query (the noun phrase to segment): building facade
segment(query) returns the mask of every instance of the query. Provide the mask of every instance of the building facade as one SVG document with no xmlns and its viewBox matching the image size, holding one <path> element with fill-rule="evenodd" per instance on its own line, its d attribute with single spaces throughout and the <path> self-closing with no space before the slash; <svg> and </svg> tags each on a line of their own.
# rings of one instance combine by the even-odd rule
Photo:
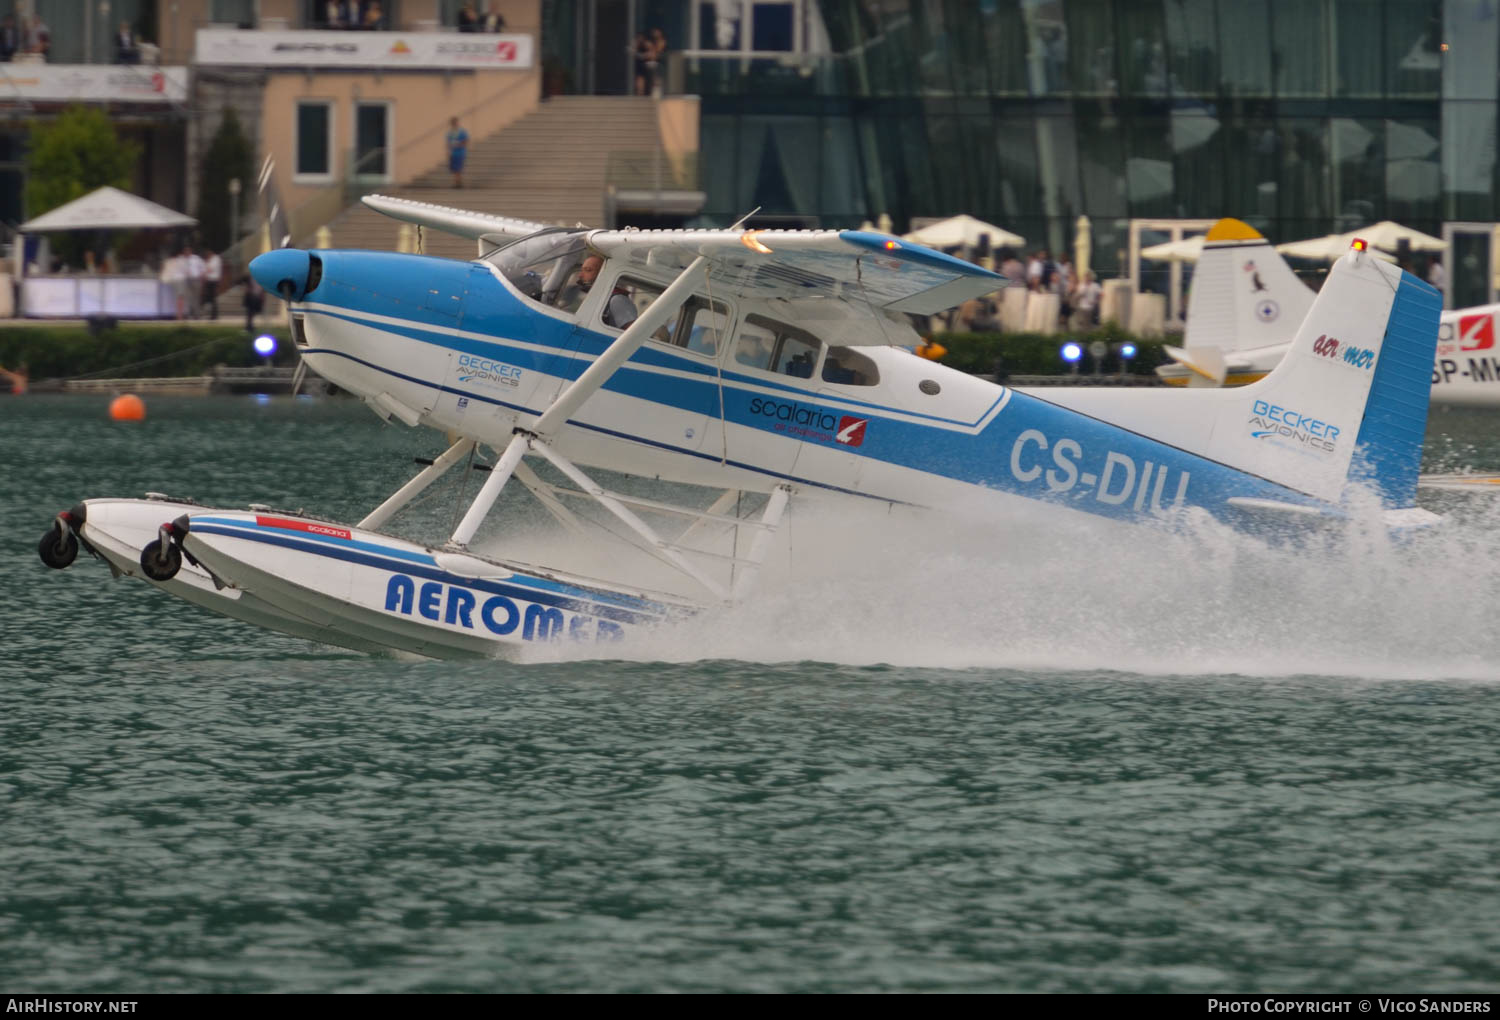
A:
<svg viewBox="0 0 1500 1020">
<path fill-rule="evenodd" d="M 1496 128 L 1500 97 L 1500 6 L 1492 0 L 808 0 L 804 2 L 640 3 L 630 30 L 662 25 L 672 48 L 667 84 L 702 95 L 703 179 L 709 218 L 726 223 L 757 204 L 794 222 L 847 227 L 888 212 L 901 229 L 915 217 L 969 212 L 1055 250 L 1069 246 L 1079 214 L 1093 221 L 1095 266 L 1119 272 L 1130 220 L 1238 216 L 1278 241 L 1305 238 L 1388 218 L 1437 235 L 1445 222 L 1496 221 Z M 1457 237 L 1454 257 L 1489 240 L 1477 231 Z M 584 0 L 578 20 L 611 6 L 609 0 Z M 1455 280 L 1458 302 L 1482 295 L 1460 293 L 1486 282 Z M 563 60 L 567 47 L 544 41 Z"/>
</svg>

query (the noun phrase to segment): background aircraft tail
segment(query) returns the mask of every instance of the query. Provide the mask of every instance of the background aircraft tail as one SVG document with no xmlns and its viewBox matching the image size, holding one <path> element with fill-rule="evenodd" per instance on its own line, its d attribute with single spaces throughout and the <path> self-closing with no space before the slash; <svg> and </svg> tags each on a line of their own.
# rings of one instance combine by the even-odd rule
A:
<svg viewBox="0 0 1500 1020">
<path fill-rule="evenodd" d="M 1287 342 L 1311 309 L 1315 295 L 1295 274 L 1269 241 L 1241 220 L 1224 218 L 1209 230 L 1193 275 L 1183 347 L 1191 352 L 1193 348 L 1212 347 L 1224 352 L 1257 348 Z"/>
<path fill-rule="evenodd" d="M 1338 259 L 1278 367 L 1262 380 L 1239 389 L 1200 391 L 1220 406 L 1206 453 L 1215 460 L 1331 502 L 1339 501 L 1349 480 L 1372 482 L 1387 508 L 1410 507 L 1414 502 L 1428 407 L 1441 301 L 1437 290 L 1366 252 L 1352 252 Z"/>
</svg>

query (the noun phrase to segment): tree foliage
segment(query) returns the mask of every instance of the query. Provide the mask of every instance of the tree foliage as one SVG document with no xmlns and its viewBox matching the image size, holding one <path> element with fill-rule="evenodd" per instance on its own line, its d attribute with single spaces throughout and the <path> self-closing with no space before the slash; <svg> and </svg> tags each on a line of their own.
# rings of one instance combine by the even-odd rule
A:
<svg viewBox="0 0 1500 1020">
<path fill-rule="evenodd" d="M 248 200 L 255 192 L 253 173 L 254 157 L 252 145 L 244 133 L 233 109 L 226 106 L 220 126 L 211 142 L 202 162 L 197 216 L 204 245 L 221 252 L 231 244 L 231 201 L 228 184 L 231 179 L 238 178 L 242 184 L 239 199 L 239 223 L 242 229 L 248 224 L 245 212 Z"/>
<path fill-rule="evenodd" d="M 130 190 L 134 170 L 142 152 L 138 143 L 121 141 L 106 114 L 96 107 L 73 106 L 67 109 L 51 124 L 40 124 L 33 128 L 27 157 L 26 205 L 28 217 L 35 217 L 83 196 L 105 185 Z"/>
</svg>

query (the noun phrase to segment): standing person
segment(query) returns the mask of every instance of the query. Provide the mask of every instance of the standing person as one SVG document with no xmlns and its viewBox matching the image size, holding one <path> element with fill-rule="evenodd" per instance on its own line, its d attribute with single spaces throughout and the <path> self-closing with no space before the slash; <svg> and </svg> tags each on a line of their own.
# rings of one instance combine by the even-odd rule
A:
<svg viewBox="0 0 1500 1020">
<path fill-rule="evenodd" d="M 646 33 L 638 33 L 632 46 L 635 81 L 635 95 L 644 96 L 649 94 L 650 66 L 654 49 Z"/>
<path fill-rule="evenodd" d="M 1060 326 L 1065 328 L 1070 320 L 1072 312 L 1071 300 L 1075 284 L 1072 265 L 1070 256 L 1062 255 L 1055 268 L 1054 291 L 1059 295 Z"/>
<path fill-rule="evenodd" d="M 185 294 L 183 286 L 185 267 L 179 255 L 170 255 L 164 259 L 159 275 L 159 282 L 169 287 L 173 300 L 174 318 L 180 320 L 184 318 Z"/>
<path fill-rule="evenodd" d="M 502 15 L 493 9 L 493 2 L 485 4 L 485 11 L 481 18 L 481 31 L 494 34 L 505 32 L 506 28 L 505 21 Z"/>
<path fill-rule="evenodd" d="M 384 13 L 378 0 L 371 0 L 365 11 L 361 28 L 368 30 L 382 30 L 384 26 Z"/>
<path fill-rule="evenodd" d="M 1087 330 L 1096 325 L 1097 313 L 1103 288 L 1096 280 L 1092 271 L 1085 271 L 1079 281 L 1072 294 L 1073 319 L 1071 327 L 1077 330 Z"/>
<path fill-rule="evenodd" d="M 204 259 L 191 246 L 184 246 L 182 257 L 184 268 L 186 298 L 188 317 L 197 317 L 199 310 L 198 305 L 202 297 L 203 283 L 206 266 Z"/>
<path fill-rule="evenodd" d="M 446 142 L 449 158 L 449 169 L 453 175 L 454 187 L 462 189 L 463 185 L 462 176 L 469 138 L 467 131 L 460 127 L 458 117 L 454 116 L 450 120 L 450 129 L 446 136 Z"/>
<path fill-rule="evenodd" d="M 17 29 L 13 14 L 6 14 L 0 22 L 0 61 L 10 61 L 15 53 L 20 49 L 20 34 Z"/>
<path fill-rule="evenodd" d="M 116 57 L 116 63 L 133 65 L 140 63 L 140 56 L 139 41 L 128 21 L 121 23 L 115 39 Z"/>
<path fill-rule="evenodd" d="M 1003 248 L 999 253 L 999 265 L 998 272 L 1007 278 L 1009 287 L 1024 287 L 1026 270 L 1023 264 L 1017 257 L 1013 249 Z"/>
<path fill-rule="evenodd" d="M 255 329 L 254 319 L 263 310 L 265 298 L 263 290 L 250 273 L 246 272 L 241 281 L 243 285 L 243 294 L 242 299 L 245 312 L 245 326 L 247 333 L 253 333 Z"/>
<path fill-rule="evenodd" d="M 457 13 L 457 30 L 461 33 L 472 33 L 480 31 L 481 23 L 479 15 L 474 6 L 472 0 L 467 0 Z"/>
<path fill-rule="evenodd" d="M 223 266 L 222 259 L 218 253 L 210 250 L 204 264 L 202 303 L 207 311 L 209 319 L 217 321 L 217 295 L 222 276 Z"/>
<path fill-rule="evenodd" d="M 26 43 L 26 52 L 38 55 L 45 61 L 50 50 L 50 29 L 39 15 L 33 15 L 30 20 Z"/>
<path fill-rule="evenodd" d="M 1427 280 L 1432 286 L 1440 291 L 1444 291 L 1447 276 L 1446 271 L 1442 263 L 1440 255 L 1435 254 L 1431 257 L 1428 270 Z"/>
<path fill-rule="evenodd" d="M 651 72 L 651 94 L 659 95 L 661 91 L 661 78 L 668 47 L 663 31 L 659 27 L 651 29 L 650 42 L 652 53 L 651 59 L 648 65 Z"/>
</svg>

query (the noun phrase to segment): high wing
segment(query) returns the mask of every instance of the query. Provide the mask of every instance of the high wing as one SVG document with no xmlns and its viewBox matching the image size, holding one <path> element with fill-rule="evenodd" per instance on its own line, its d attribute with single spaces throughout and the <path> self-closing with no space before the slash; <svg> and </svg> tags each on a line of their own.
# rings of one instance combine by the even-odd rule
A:
<svg viewBox="0 0 1500 1020">
<path fill-rule="evenodd" d="M 363 203 L 376 211 L 393 218 L 476 240 L 486 236 L 503 235 L 509 237 L 522 237 L 544 229 L 547 225 L 519 219 L 485 214 L 423 202 L 380 195 L 369 195 L 362 198 Z"/>
<path fill-rule="evenodd" d="M 863 303 L 895 312 L 934 314 L 1005 286 L 1005 278 L 980 266 L 886 234 L 852 230 L 801 231 L 791 230 L 623 230 L 596 230 L 589 235 L 589 246 L 608 258 L 624 258 L 658 279 L 669 280 L 700 255 L 710 263 L 714 288 L 728 295 L 789 299 L 832 298 Z M 361 200 L 369 207 L 391 217 L 470 238 L 521 237 L 546 228 L 544 224 L 373 194 Z M 870 342 L 884 343 L 877 335 Z"/>
<path fill-rule="evenodd" d="M 733 295 L 783 299 L 832 298 L 863 303 L 895 312 L 934 314 L 1004 286 L 1005 278 L 982 267 L 886 234 L 853 230 L 800 231 L 794 230 L 626 230 L 597 231 L 589 236 L 589 246 L 609 258 L 621 258 L 657 273 L 674 274 L 700 255 L 710 262 L 712 287 Z"/>
</svg>

